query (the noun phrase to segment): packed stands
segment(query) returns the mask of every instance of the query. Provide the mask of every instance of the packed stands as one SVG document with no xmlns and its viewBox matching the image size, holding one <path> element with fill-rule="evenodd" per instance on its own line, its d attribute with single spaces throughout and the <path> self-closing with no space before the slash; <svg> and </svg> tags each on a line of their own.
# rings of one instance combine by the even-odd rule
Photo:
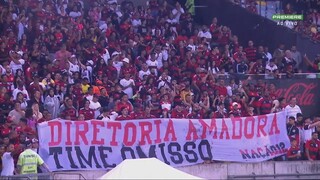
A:
<svg viewBox="0 0 320 180">
<path fill-rule="evenodd" d="M 230 28 L 219 23 L 219 18 L 213 18 L 211 24 L 201 25 L 195 23 L 193 16 L 183 4 L 177 3 L 170 4 L 165 1 L 150 0 L 147 6 L 135 6 L 133 2 L 127 1 L 119 4 L 115 1 L 102 0 L 90 1 L 75 0 L 63 1 L 39 0 L 17 1 L 1 1 L 0 32 L 0 71 L 1 77 L 0 86 L 1 156 L 11 143 L 15 150 L 14 158 L 16 162 L 26 142 L 32 140 L 33 148 L 37 150 L 37 124 L 58 118 L 75 121 L 95 119 L 120 121 L 124 120 L 158 118 L 222 118 L 260 115 L 283 111 L 287 112 L 289 134 L 297 141 L 301 135 L 292 132 L 293 127 L 308 130 L 317 126 L 316 122 L 318 117 L 310 118 L 302 112 L 295 97 L 285 99 L 277 95 L 275 85 L 264 81 L 265 77 L 272 79 L 290 79 L 302 71 L 300 64 L 305 63 L 309 65 L 309 72 L 319 73 L 319 56 L 315 61 L 300 53 L 295 46 L 289 47 L 280 46 L 275 51 L 251 41 L 246 44 L 240 44 L 237 36 L 233 34 Z M 289 158 L 298 159 L 297 151 L 290 151 Z M 305 156 L 311 160 L 318 157 Z M 263 77 L 254 82 L 255 77 Z"/>
</svg>

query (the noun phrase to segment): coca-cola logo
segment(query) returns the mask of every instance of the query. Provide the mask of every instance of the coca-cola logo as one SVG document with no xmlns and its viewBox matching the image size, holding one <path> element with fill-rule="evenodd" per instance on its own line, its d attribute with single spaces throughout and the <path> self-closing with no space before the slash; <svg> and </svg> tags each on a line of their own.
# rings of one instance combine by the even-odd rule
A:
<svg viewBox="0 0 320 180">
<path fill-rule="evenodd" d="M 316 91 L 314 91 L 318 89 L 316 83 L 304 83 L 301 82 L 292 84 L 288 87 L 284 87 L 278 88 L 276 91 L 276 95 L 277 93 L 278 97 L 283 97 L 287 99 L 288 100 L 292 97 L 296 97 L 297 99 L 297 104 L 301 106 L 308 106 L 315 105 L 316 103 Z M 281 85 L 285 85 L 287 84 L 283 84 Z"/>
</svg>

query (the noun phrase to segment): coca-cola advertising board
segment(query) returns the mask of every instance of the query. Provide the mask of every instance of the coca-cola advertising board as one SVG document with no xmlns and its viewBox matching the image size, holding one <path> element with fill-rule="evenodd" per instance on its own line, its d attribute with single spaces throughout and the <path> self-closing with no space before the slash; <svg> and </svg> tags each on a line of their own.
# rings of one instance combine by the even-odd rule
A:
<svg viewBox="0 0 320 180">
<path fill-rule="evenodd" d="M 309 116 L 320 115 L 320 80 L 318 79 L 281 79 L 277 80 L 267 80 L 268 83 L 272 83 L 276 85 L 277 93 L 278 97 L 285 97 L 288 102 L 291 97 L 296 97 L 297 99 L 297 105 L 299 105 L 304 115 Z"/>
</svg>

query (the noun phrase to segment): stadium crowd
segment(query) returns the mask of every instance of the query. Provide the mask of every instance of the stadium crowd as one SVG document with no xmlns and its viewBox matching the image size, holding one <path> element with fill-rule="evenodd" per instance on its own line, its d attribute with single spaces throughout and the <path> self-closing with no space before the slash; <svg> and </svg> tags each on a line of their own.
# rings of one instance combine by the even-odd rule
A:
<svg viewBox="0 0 320 180">
<path fill-rule="evenodd" d="M 263 80 L 253 81 L 251 76 L 243 78 L 247 74 L 266 75 L 270 78 L 291 78 L 294 73 L 301 72 L 300 63 L 308 63 L 311 72 L 319 72 L 319 57 L 313 61 L 301 55 L 294 45 L 286 49 L 283 45 L 270 54 L 268 47 L 257 45 L 250 41 L 246 44 L 239 44 L 237 36 L 232 34 L 229 28 L 220 24 L 217 18 L 213 18 L 210 25 L 196 25 L 189 10 L 179 3 L 170 4 L 165 1 L 150 0 L 146 7 L 142 6 L 135 7 L 133 2 L 126 1 L 120 5 L 115 1 L 100 0 L 92 1 L 70 0 L 27 0 L 23 1 L 1 0 L 0 33 L 0 119 L 1 123 L 0 144 L 0 155 L 11 154 L 15 162 L 19 164 L 19 155 L 25 148 L 26 143 L 37 152 L 38 145 L 36 124 L 58 118 L 67 120 L 80 121 L 95 119 L 120 121 L 125 120 L 153 118 L 219 118 L 251 116 L 286 111 L 288 118 L 288 135 L 294 139 L 288 159 L 300 159 L 299 150 L 304 150 L 300 144 L 306 143 L 306 158 L 310 160 L 318 159 L 319 143 L 311 133 L 315 131 L 320 132 L 318 117 L 312 118 L 304 118 L 295 98 L 287 99 L 279 97 L 275 94 L 276 88 L 274 84 L 267 84 Z M 7 172 L 6 164 L 2 164 L 2 168 Z"/>
</svg>

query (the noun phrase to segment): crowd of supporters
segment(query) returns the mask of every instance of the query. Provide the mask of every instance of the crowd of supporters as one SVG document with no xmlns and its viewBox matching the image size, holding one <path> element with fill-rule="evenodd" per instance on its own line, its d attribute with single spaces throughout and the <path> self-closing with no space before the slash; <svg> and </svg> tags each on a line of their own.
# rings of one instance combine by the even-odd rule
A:
<svg viewBox="0 0 320 180">
<path fill-rule="evenodd" d="M 239 44 L 237 36 L 232 34 L 229 28 L 220 24 L 217 18 L 213 18 L 210 25 L 195 25 L 192 14 L 178 2 L 170 4 L 165 1 L 150 0 L 147 6 L 135 6 L 132 2 L 126 1 L 120 4 L 113 0 L 84 1 L 80 0 L 43 0 L 7 1 L 1 0 L 0 5 L 1 12 L 0 23 L 0 121 L 1 125 L 0 142 L 0 154 L 4 153 L 10 146 L 14 146 L 14 158 L 16 162 L 25 145 L 31 141 L 35 151 L 38 147 L 36 124 L 58 118 L 66 120 L 81 121 L 95 119 L 120 121 L 125 120 L 153 118 L 219 118 L 251 116 L 286 111 L 289 118 L 299 119 L 296 113 L 302 113 L 294 98 L 288 99 L 277 97 L 275 84 L 267 84 L 264 80 L 253 81 L 251 76 L 243 78 L 246 74 L 264 75 L 273 78 L 291 78 L 294 73 L 301 72 L 300 65 L 306 62 L 310 67 L 310 72 L 319 72 L 319 58 L 313 61 L 301 55 L 294 45 L 286 48 L 282 45 L 270 54 L 268 47 L 254 44 L 251 40 L 246 44 Z M 318 126 L 313 124 L 309 126 L 310 117 L 303 124 L 309 128 Z"/>
</svg>

